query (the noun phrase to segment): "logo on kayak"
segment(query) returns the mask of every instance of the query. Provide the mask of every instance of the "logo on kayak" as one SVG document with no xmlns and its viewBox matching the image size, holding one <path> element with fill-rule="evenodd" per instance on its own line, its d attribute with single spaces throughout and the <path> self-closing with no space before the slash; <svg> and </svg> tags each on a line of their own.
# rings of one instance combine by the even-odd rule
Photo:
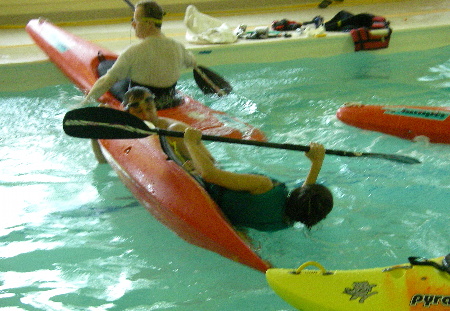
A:
<svg viewBox="0 0 450 311">
<path fill-rule="evenodd" d="M 66 38 L 62 36 L 56 31 L 49 29 L 49 30 L 43 33 L 43 36 L 47 42 L 61 53 L 65 52 L 70 49 L 73 44 L 74 43 L 70 41 Z"/>
<path fill-rule="evenodd" d="M 441 305 L 445 307 L 450 307 L 450 296 L 422 294 L 416 294 L 411 298 L 410 305 L 411 306 L 416 306 L 422 304 L 423 304 L 424 307 L 428 308 L 432 305 Z"/>
<path fill-rule="evenodd" d="M 353 288 L 345 288 L 344 292 L 342 293 L 346 294 L 351 295 L 350 300 L 355 300 L 359 298 L 359 303 L 364 303 L 366 299 L 378 293 L 377 291 L 372 291 L 374 287 L 378 286 L 375 284 L 369 284 L 369 282 L 365 281 L 363 282 L 354 282 L 353 284 Z"/>
<path fill-rule="evenodd" d="M 434 110 L 430 110 L 414 108 L 394 108 L 388 107 L 390 108 L 385 108 L 384 107 L 385 111 L 384 113 L 389 114 L 405 116 L 412 117 L 442 121 L 446 120 L 450 115 L 450 112 Z"/>
</svg>

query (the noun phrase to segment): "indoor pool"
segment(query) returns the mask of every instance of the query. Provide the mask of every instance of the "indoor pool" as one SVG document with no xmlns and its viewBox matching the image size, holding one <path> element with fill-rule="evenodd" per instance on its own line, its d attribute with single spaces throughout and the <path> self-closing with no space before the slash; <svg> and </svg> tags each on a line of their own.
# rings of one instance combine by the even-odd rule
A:
<svg viewBox="0 0 450 311">
<path fill-rule="evenodd" d="M 90 150 L 89 141 L 65 136 L 62 131 L 63 114 L 79 101 L 81 93 L 73 86 L 66 83 L 24 92 L 0 92 L 1 126 L 0 190 L 3 199 L 0 225 L 0 309 L 11 310 L 190 310 L 258 310 L 294 310 L 268 288 L 263 274 L 185 242 L 158 222 L 137 202 L 108 165 L 98 165 Z M 279 63 L 227 65 L 213 68 L 230 81 L 235 90 L 229 96 L 218 98 L 203 95 L 196 87 L 190 74 L 184 75 L 179 85 L 183 91 L 213 108 L 224 111 L 262 129 L 272 142 L 306 144 L 316 140 L 331 149 L 407 155 L 421 160 L 423 164 L 407 165 L 380 159 L 327 156 L 319 179 L 333 191 L 336 205 L 328 217 L 309 232 L 303 226 L 272 233 L 248 231 L 258 252 L 277 267 L 295 268 L 307 260 L 320 261 L 327 269 L 356 269 L 405 263 L 408 256 L 436 257 L 450 252 L 450 212 L 450 145 L 415 143 L 379 133 L 365 131 L 342 124 L 335 116 L 336 110 L 345 102 L 354 101 L 366 104 L 450 106 L 450 46 L 426 51 L 393 54 L 353 53 L 323 58 L 307 58 Z M 309 169 L 304 153 L 210 142 L 207 146 L 225 169 L 268 174 L 293 186 L 301 182 Z"/>
</svg>

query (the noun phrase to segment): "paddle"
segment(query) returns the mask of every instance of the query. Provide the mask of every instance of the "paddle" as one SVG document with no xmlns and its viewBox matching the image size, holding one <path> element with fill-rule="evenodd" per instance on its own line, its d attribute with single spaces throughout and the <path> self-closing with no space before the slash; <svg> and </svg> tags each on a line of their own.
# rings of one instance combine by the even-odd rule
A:
<svg viewBox="0 0 450 311">
<path fill-rule="evenodd" d="M 135 7 L 133 3 L 132 3 L 128 0 L 124 0 L 124 1 L 134 12 L 135 8 Z"/>
<path fill-rule="evenodd" d="M 223 78 L 219 75 L 213 71 L 205 67 L 201 66 L 196 66 L 193 71 L 195 81 L 204 94 L 216 94 L 219 96 L 228 95 L 232 90 L 231 85 Z"/>
<path fill-rule="evenodd" d="M 170 131 L 157 128 L 152 129 L 147 126 L 144 121 L 126 112 L 104 107 L 88 107 L 74 110 L 67 112 L 63 121 L 63 128 L 66 134 L 75 137 L 97 139 L 124 139 L 143 138 L 155 133 L 162 135 L 176 137 L 184 137 L 184 132 Z M 272 148 L 308 152 L 309 146 L 275 143 L 250 140 L 235 139 L 226 137 L 207 135 L 202 135 L 203 140 L 265 147 Z M 376 153 L 369 153 L 353 152 L 327 149 L 325 154 L 350 157 L 364 157 L 379 158 L 402 163 L 410 164 L 421 163 L 419 160 L 407 156 Z"/>
<path fill-rule="evenodd" d="M 232 90 L 231 85 L 222 77 L 213 71 L 203 66 L 196 66 L 193 70 L 194 79 L 197 85 L 201 90 L 205 94 L 216 94 L 219 96 L 223 96 L 229 94 Z M 128 0 L 123 0 L 134 12 L 135 8 L 133 3 Z"/>
</svg>

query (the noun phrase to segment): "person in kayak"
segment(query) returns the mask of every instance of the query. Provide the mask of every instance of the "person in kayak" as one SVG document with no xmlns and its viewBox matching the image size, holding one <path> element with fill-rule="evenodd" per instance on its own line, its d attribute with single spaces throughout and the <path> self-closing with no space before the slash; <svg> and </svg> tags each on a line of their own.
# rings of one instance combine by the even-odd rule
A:
<svg viewBox="0 0 450 311">
<path fill-rule="evenodd" d="M 144 87 L 136 86 L 131 88 L 125 93 L 123 103 L 122 101 L 122 106 L 125 111 L 145 121 L 148 126 L 152 128 L 156 127 L 162 129 L 182 132 L 191 127 L 188 124 L 174 119 L 158 116 L 155 101 L 155 95 L 148 89 Z M 192 169 L 187 162 L 190 160 L 190 155 L 185 145 L 183 138 L 167 137 L 167 139 L 175 154 L 183 164 L 184 162 L 188 171 Z M 207 149 L 207 154 L 213 162 L 215 161 Z"/>
<path fill-rule="evenodd" d="M 117 60 L 107 73 L 98 79 L 81 104 L 86 105 L 89 101 L 96 100 L 113 86 L 117 82 L 129 78 L 130 80 L 130 86 L 140 85 L 148 88 L 156 95 L 157 109 L 169 108 L 180 104 L 181 98 L 176 94 L 175 87 L 183 69 L 196 67 L 196 61 L 193 55 L 180 43 L 164 35 L 161 30 L 163 17 L 165 13 L 159 4 L 154 1 L 141 1 L 136 4 L 132 24 L 137 38 L 142 40 L 138 43 L 130 46 L 119 56 Z"/>
<path fill-rule="evenodd" d="M 310 228 L 326 217 L 333 207 L 333 198 L 331 192 L 324 186 L 316 183 L 325 155 L 325 151 L 322 145 L 315 143 L 310 144 L 311 149 L 306 154 L 312 164 L 309 172 L 302 186 L 293 190 L 289 193 L 285 184 L 273 180 L 266 176 L 255 174 L 242 174 L 225 171 L 218 168 L 215 164 L 215 160 L 201 140 L 201 132 L 185 123 L 169 118 L 159 117 L 155 108 L 154 95 L 147 89 L 143 87 L 133 87 L 125 95 L 122 105 L 124 110 L 143 120 L 151 122 L 150 127 L 154 126 L 159 128 L 185 132 L 184 138 L 169 138 L 169 142 L 186 170 L 201 177 L 206 190 L 223 211 L 233 225 L 237 227 L 248 227 L 263 231 L 273 231 L 288 228 L 298 221 L 304 223 L 306 227 Z"/>
<path fill-rule="evenodd" d="M 184 143 L 188 150 L 195 171 L 204 180 L 205 188 L 234 226 L 252 228 L 262 231 L 274 231 L 288 228 L 296 222 L 301 222 L 309 229 L 322 220 L 329 214 L 333 206 L 333 196 L 328 188 L 316 183 L 325 155 L 325 150 L 322 144 L 310 143 L 310 149 L 305 155 L 311 162 L 310 170 L 303 184 L 289 193 L 285 184 L 276 181 L 264 175 L 235 173 L 219 169 L 208 155 L 207 149 L 201 140 L 201 131 L 189 127 L 185 129 Z"/>
</svg>

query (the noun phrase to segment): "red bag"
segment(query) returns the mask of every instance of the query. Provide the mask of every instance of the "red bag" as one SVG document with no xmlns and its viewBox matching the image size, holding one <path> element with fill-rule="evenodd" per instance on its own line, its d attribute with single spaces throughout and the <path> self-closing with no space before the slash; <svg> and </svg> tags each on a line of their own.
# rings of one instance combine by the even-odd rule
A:
<svg viewBox="0 0 450 311">
<path fill-rule="evenodd" d="M 386 48 L 389 46 L 389 43 L 392 32 L 392 30 L 389 26 L 389 22 L 386 21 L 384 17 L 379 16 L 375 16 L 373 19 L 373 25 L 369 28 L 363 27 L 356 29 L 351 30 L 350 33 L 354 42 L 355 46 L 355 51 L 366 50 L 372 50 Z"/>
</svg>

